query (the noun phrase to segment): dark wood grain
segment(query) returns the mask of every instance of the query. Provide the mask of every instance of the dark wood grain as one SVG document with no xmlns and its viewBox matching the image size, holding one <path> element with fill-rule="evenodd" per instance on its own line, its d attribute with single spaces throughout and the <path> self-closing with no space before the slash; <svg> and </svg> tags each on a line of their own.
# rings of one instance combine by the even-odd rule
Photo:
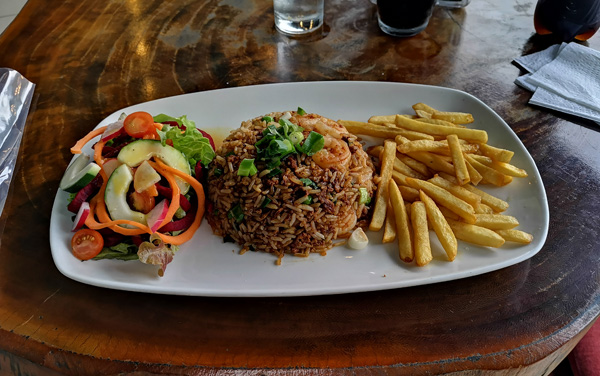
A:
<svg viewBox="0 0 600 376">
<path fill-rule="evenodd" d="M 600 206 L 600 128 L 588 122 L 527 105 L 530 94 L 512 83 L 521 71 L 511 63 L 513 58 L 545 48 L 554 41 L 534 35 L 532 18 L 535 1 L 475 1 L 463 10 L 436 9 L 427 30 L 411 39 L 395 39 L 382 34 L 377 26 L 374 6 L 368 1 L 333 0 L 326 2 L 326 24 L 321 33 L 302 40 L 280 36 L 273 27 L 272 4 L 267 0 L 231 1 L 174 1 L 31 0 L 0 38 L 0 66 L 15 68 L 37 85 L 36 96 L 22 143 L 17 170 L 1 221 L 4 227 L 0 249 L 0 369 L 13 369 L 17 374 L 54 373 L 73 375 L 172 373 L 177 374 L 328 374 L 338 371 L 347 374 L 392 374 L 407 375 L 453 373 L 480 375 L 547 374 L 569 352 L 600 313 L 600 233 L 598 229 Z M 472 93 L 498 112 L 520 137 L 536 161 L 546 187 L 551 213 L 550 231 L 544 248 L 532 259 L 492 273 L 451 282 L 381 292 L 302 298 L 233 299 L 152 295 L 102 289 L 75 282 L 61 275 L 52 262 L 48 237 L 51 208 L 58 183 L 71 156 L 68 148 L 102 119 L 120 108 L 162 97 L 219 88 L 268 83 L 318 80 L 356 80 L 410 82 L 446 86 Z M 588 45 L 600 49 L 598 35 Z"/>
</svg>

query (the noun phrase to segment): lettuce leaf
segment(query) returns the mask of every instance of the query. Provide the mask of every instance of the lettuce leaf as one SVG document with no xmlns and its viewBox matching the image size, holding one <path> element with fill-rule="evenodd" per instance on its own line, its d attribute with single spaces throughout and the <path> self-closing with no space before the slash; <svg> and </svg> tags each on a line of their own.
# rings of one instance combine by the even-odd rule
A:
<svg viewBox="0 0 600 376">
<path fill-rule="evenodd" d="M 160 123 L 168 121 L 173 121 L 186 127 L 184 132 L 179 128 L 168 125 L 164 125 L 162 130 L 157 131 L 161 138 L 161 142 L 165 145 L 167 140 L 171 140 L 174 148 L 182 152 L 186 156 L 193 172 L 198 161 L 199 161 L 206 167 L 215 157 L 215 153 L 208 138 L 204 137 L 200 131 L 195 127 L 195 123 L 184 116 L 176 118 L 163 114 L 154 117 L 155 121 Z"/>
<path fill-rule="evenodd" d="M 111 247 L 104 247 L 98 255 L 94 257 L 94 260 L 108 259 L 131 260 L 137 260 L 138 258 L 137 252 L 138 248 L 136 245 L 127 243 L 120 243 Z"/>
</svg>

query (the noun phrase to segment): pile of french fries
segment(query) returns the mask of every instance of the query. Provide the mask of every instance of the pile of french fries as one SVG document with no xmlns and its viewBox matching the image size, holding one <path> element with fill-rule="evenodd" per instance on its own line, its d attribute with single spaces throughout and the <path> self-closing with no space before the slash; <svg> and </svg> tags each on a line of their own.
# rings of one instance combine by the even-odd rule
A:
<svg viewBox="0 0 600 376">
<path fill-rule="evenodd" d="M 433 259 L 429 237 L 429 228 L 433 229 L 449 260 L 453 261 L 458 253 L 457 239 L 482 246 L 499 247 L 508 242 L 527 244 L 534 240 L 532 235 L 516 229 L 519 223 L 515 217 L 502 214 L 509 207 L 508 203 L 477 188 L 481 183 L 502 187 L 512 182 L 514 178 L 527 177 L 526 171 L 509 163 L 515 152 L 488 145 L 488 134 L 483 130 L 468 128 L 464 125 L 475 122 L 471 113 L 439 111 L 423 103 L 412 105 L 415 114 L 400 114 L 385 116 L 373 116 L 366 122 L 339 120 L 351 133 L 370 136 L 383 139 L 383 144 L 368 148 L 367 152 L 379 160 L 380 173 L 373 214 L 369 229 L 374 232 L 383 229 L 383 243 L 398 242 L 400 260 L 409 263 L 415 260 L 418 266 L 425 266 Z"/>
</svg>

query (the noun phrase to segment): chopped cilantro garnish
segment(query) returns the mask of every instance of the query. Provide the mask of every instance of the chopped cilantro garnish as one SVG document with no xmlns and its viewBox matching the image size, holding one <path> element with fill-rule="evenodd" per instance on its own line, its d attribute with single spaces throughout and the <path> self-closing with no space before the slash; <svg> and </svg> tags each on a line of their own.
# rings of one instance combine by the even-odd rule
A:
<svg viewBox="0 0 600 376">
<path fill-rule="evenodd" d="M 318 189 L 318 187 L 315 182 L 308 178 L 301 178 L 299 179 L 305 186 L 309 186 L 315 189 Z"/>
<path fill-rule="evenodd" d="M 271 198 L 265 197 L 261 205 L 261 208 L 264 208 L 272 202 Z"/>
<path fill-rule="evenodd" d="M 244 215 L 243 210 L 239 204 L 235 206 L 230 210 L 229 211 L 227 215 L 229 219 L 233 219 L 238 223 L 242 221 L 244 217 Z"/>
<path fill-rule="evenodd" d="M 313 155 L 324 147 L 324 139 L 323 135 L 313 131 L 311 131 L 305 141 L 301 148 L 303 153 L 307 154 L 309 156 Z"/>
</svg>

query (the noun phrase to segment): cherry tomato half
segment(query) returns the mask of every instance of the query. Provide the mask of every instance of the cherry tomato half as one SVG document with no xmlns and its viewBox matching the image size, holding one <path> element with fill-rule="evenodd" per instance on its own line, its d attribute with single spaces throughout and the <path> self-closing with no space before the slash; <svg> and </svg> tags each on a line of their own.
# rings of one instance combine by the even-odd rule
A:
<svg viewBox="0 0 600 376">
<path fill-rule="evenodd" d="M 73 255 L 80 260 L 88 260 L 98 255 L 101 251 L 104 244 L 104 240 L 101 234 L 97 231 L 90 229 L 81 229 L 75 233 L 71 241 Z"/>
<path fill-rule="evenodd" d="M 147 135 L 154 134 L 156 133 L 153 117 L 149 113 L 145 112 L 134 112 L 127 116 L 124 121 L 124 127 L 125 131 L 129 136 L 137 138 L 142 138 Z"/>
</svg>

